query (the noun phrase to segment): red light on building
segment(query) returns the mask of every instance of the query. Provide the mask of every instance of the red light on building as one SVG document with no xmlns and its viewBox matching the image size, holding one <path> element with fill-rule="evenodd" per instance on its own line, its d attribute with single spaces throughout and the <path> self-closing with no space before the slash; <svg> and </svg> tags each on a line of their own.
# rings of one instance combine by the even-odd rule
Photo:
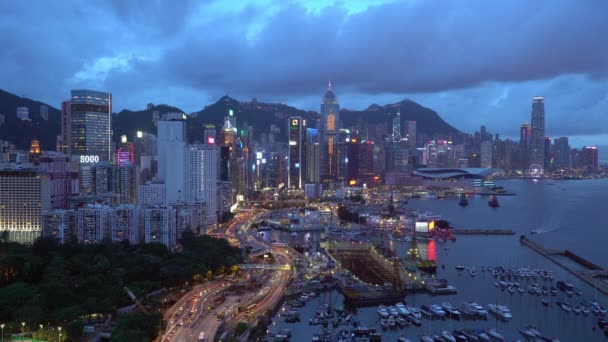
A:
<svg viewBox="0 0 608 342">
<path fill-rule="evenodd" d="M 212 136 L 208 136 L 207 139 L 207 144 L 212 145 L 216 144 L 215 143 L 215 138 Z"/>
</svg>

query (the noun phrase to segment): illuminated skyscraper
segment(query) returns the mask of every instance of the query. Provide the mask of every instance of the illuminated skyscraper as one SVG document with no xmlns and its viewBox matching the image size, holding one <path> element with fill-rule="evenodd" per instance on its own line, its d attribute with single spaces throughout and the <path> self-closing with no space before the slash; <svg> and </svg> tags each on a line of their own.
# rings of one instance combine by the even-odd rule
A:
<svg viewBox="0 0 608 342">
<path fill-rule="evenodd" d="M 185 114 L 181 113 L 170 113 L 165 115 L 164 119 L 158 122 L 158 178 L 166 183 L 166 188 L 167 203 L 174 203 L 178 201 L 184 201 L 185 193 L 185 156 L 187 140 Z"/>
<path fill-rule="evenodd" d="M 72 90 L 71 97 L 68 121 L 71 136 L 66 140 L 70 142 L 71 148 L 71 154 L 81 156 L 94 156 L 98 157 L 100 161 L 111 161 L 111 126 L 112 104 L 112 93 L 87 90 Z"/>
<path fill-rule="evenodd" d="M 321 139 L 323 144 L 321 150 L 321 180 L 330 182 L 336 179 L 337 175 L 337 150 L 336 152 L 337 137 L 340 127 L 340 108 L 338 100 L 332 89 L 331 83 L 329 83 L 327 92 L 325 94 L 322 101 L 320 113 L 321 117 Z"/>
<path fill-rule="evenodd" d="M 543 97 L 538 96 L 533 98 L 531 121 L 531 132 L 530 155 L 530 164 L 537 164 L 544 168 L 545 152 L 545 120 L 544 101 Z"/>
<path fill-rule="evenodd" d="M 305 172 L 305 145 L 306 121 L 300 117 L 290 117 L 289 120 L 288 130 L 289 140 L 288 167 L 288 188 L 293 189 L 303 189 Z"/>
</svg>

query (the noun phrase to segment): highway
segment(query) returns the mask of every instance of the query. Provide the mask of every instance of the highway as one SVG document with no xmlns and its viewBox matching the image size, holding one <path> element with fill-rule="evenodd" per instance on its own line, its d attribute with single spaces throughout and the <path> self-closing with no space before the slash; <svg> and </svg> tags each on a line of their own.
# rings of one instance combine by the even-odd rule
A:
<svg viewBox="0 0 608 342">
<path fill-rule="evenodd" d="M 165 342 L 197 342 L 200 333 L 205 332 L 205 341 L 213 341 L 220 327 L 225 331 L 232 331 L 240 321 L 252 321 L 263 315 L 266 311 L 275 307 L 281 299 L 294 270 L 267 271 L 273 275 L 262 289 L 254 291 L 238 296 L 228 296 L 222 304 L 214 304 L 230 284 L 223 281 L 212 281 L 197 286 L 181 298 L 164 314 L 168 323 L 166 331 L 161 341 Z M 286 247 L 271 246 L 258 237 L 256 232 L 249 232 L 249 228 L 259 217 L 264 211 L 252 211 L 238 215 L 232 220 L 228 226 L 212 233 L 226 237 L 231 244 L 241 247 L 250 246 L 255 249 L 271 249 L 276 263 L 280 265 L 290 265 L 295 253 Z M 239 306 L 244 307 L 253 307 L 240 313 L 236 310 Z M 244 270 L 240 272 L 241 277 L 249 272 Z M 223 319 L 218 318 L 217 314 L 225 314 Z"/>
</svg>

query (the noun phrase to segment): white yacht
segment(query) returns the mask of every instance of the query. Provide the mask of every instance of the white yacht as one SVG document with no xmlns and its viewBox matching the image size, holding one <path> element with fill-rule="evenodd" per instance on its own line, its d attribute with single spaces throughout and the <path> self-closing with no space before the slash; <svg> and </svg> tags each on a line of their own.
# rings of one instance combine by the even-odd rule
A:
<svg viewBox="0 0 608 342">
<path fill-rule="evenodd" d="M 395 305 L 395 306 L 399 314 L 404 317 L 410 315 L 410 313 L 408 309 L 407 309 L 403 303 L 400 302 Z"/>
<path fill-rule="evenodd" d="M 440 317 L 444 317 L 446 316 L 446 312 L 440 306 L 436 304 L 430 304 L 429 307 L 430 308 L 432 313 Z"/>
<path fill-rule="evenodd" d="M 452 342 L 456 342 L 456 338 L 450 333 L 447 331 L 443 331 L 441 335 L 442 338 L 447 341 Z"/>
<path fill-rule="evenodd" d="M 389 314 L 385 306 L 384 305 L 380 305 L 377 310 L 378 315 L 382 318 L 386 318 L 390 315 Z"/>
<path fill-rule="evenodd" d="M 408 306 L 405 308 L 409 311 L 410 315 L 418 319 L 421 319 L 422 317 L 422 315 L 419 309 L 415 307 L 409 306 Z"/>
<path fill-rule="evenodd" d="M 481 305 L 475 302 L 466 302 L 465 305 L 467 305 L 477 313 L 477 315 L 484 317 L 487 317 L 488 311 L 484 309 Z"/>
<path fill-rule="evenodd" d="M 508 320 L 512 318 L 512 315 L 509 309 L 505 306 L 493 304 L 488 304 L 489 311 L 496 315 L 498 317 L 503 319 Z"/>
</svg>

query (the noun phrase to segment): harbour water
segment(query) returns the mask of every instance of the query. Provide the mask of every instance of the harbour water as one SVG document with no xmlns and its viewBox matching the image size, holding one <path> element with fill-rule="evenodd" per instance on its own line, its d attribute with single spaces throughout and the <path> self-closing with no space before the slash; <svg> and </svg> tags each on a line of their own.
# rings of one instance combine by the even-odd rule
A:
<svg viewBox="0 0 608 342">
<path fill-rule="evenodd" d="M 602 331 L 593 329 L 597 324 L 594 314 L 587 316 L 564 311 L 555 304 L 556 299 L 567 298 L 562 292 L 555 296 L 542 296 L 502 291 L 494 285 L 495 279 L 490 272 L 480 272 L 481 266 L 523 267 L 546 269 L 553 272 L 556 280 L 564 280 L 583 290 L 583 295 L 568 298 L 570 304 L 578 304 L 583 298 L 593 301 L 596 297 L 593 287 L 560 268 L 534 251 L 518 242 L 520 234 L 524 234 L 547 248 L 568 249 L 603 267 L 608 267 L 608 254 L 605 245 L 608 240 L 608 231 L 605 224 L 606 199 L 608 192 L 608 178 L 582 181 L 526 180 L 497 180 L 496 184 L 518 195 L 499 197 L 500 208 L 490 208 L 487 204 L 487 197 L 469 197 L 469 207 L 459 207 L 457 198 L 439 200 L 435 199 L 410 200 L 407 208 L 429 210 L 440 215 L 451 223 L 452 227 L 463 229 L 512 229 L 516 235 L 498 236 L 468 236 L 458 235 L 456 241 L 431 241 L 419 243 L 421 255 L 435 259 L 439 267 L 437 277 L 449 279 L 450 284 L 458 287 L 458 293 L 451 296 L 433 296 L 423 293 L 409 294 L 404 299 L 408 305 L 420 306 L 424 304 L 450 302 L 456 306 L 466 301 L 475 301 L 485 306 L 491 303 L 504 304 L 511 308 L 513 319 L 508 322 L 497 321 L 492 315 L 487 321 L 455 320 L 424 320 L 421 327 L 410 326 L 406 329 L 382 330 L 375 306 L 352 309 L 354 318 L 369 327 L 375 327 L 383 333 L 383 341 L 396 341 L 399 336 L 406 335 L 414 341 L 419 340 L 419 335 L 463 328 L 495 328 L 509 340 L 524 340 L 517 330 L 528 325 L 535 325 L 546 337 L 555 337 L 563 341 L 596 341 L 607 340 Z M 323 327 L 308 325 L 308 319 L 313 317 L 317 307 L 323 303 L 335 307 L 343 304 L 343 296 L 336 291 L 321 294 L 307 303 L 305 307 L 298 310 L 303 320 L 299 323 L 286 323 L 275 317 L 272 329 L 292 329 L 292 341 L 311 341 L 314 334 L 320 332 Z M 408 242 L 386 241 L 398 254 L 403 255 L 408 247 Z M 455 265 L 474 266 L 478 269 L 476 276 L 455 269 Z M 608 303 L 607 297 L 597 292 L 597 300 L 604 306 Z M 281 240 L 292 237 L 274 232 L 272 237 Z M 548 298 L 551 303 L 548 308 L 541 304 L 541 298 Z M 529 281 L 518 280 L 526 289 Z M 533 229 L 539 232 L 534 235 L 529 235 Z M 545 285 L 542 280 L 538 280 L 539 285 Z M 345 328 L 339 327 L 334 332 Z"/>
</svg>

